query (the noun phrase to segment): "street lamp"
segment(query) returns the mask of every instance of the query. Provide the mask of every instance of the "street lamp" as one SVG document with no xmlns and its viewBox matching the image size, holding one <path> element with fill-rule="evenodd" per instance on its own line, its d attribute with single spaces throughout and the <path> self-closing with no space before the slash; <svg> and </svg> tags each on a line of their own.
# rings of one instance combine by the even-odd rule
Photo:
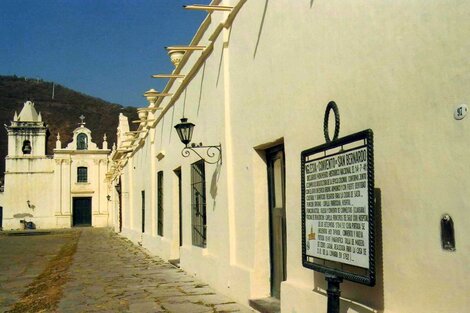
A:
<svg viewBox="0 0 470 313">
<path fill-rule="evenodd" d="M 190 122 L 189 123 L 187 118 L 182 118 L 180 123 L 174 126 L 176 130 L 181 141 L 185 146 L 181 152 L 184 158 L 190 156 L 190 151 L 192 151 L 198 155 L 202 159 L 207 163 L 211 164 L 215 164 L 219 162 L 222 163 L 222 154 L 221 145 L 211 146 L 205 146 L 201 143 L 197 144 L 193 143 L 189 146 L 188 145 L 192 139 L 193 130 L 196 125 Z M 205 153 L 209 159 L 213 159 L 215 161 L 207 160 L 199 153 L 194 149 L 205 149 Z"/>
<path fill-rule="evenodd" d="M 193 130 L 195 126 L 195 124 L 188 122 L 187 123 L 188 118 L 182 118 L 180 123 L 174 126 L 177 132 L 182 143 L 186 146 L 191 142 Z"/>
</svg>

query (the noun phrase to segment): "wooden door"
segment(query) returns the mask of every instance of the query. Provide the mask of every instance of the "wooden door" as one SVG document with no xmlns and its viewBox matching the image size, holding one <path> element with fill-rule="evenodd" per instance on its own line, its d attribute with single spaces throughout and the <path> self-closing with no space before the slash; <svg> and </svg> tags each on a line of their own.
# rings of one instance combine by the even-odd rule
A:
<svg viewBox="0 0 470 313">
<path fill-rule="evenodd" d="M 92 224 L 91 218 L 92 218 L 92 197 L 74 197 L 73 200 L 73 227 L 80 226 L 91 226 Z"/>
<path fill-rule="evenodd" d="M 122 232 L 122 189 L 121 178 L 119 178 L 119 181 L 117 187 L 116 185 L 116 190 L 118 194 L 118 202 L 119 220 L 119 232 Z"/>
<path fill-rule="evenodd" d="M 183 244 L 182 222 L 182 185 L 181 168 L 177 168 L 179 169 L 174 170 L 174 172 L 177 177 L 177 181 L 178 187 L 177 185 L 178 191 L 178 208 L 179 216 L 178 220 L 179 234 L 179 246 L 181 247 Z"/>
<path fill-rule="evenodd" d="M 268 171 L 268 191 L 269 199 L 270 227 L 270 246 L 271 268 L 271 296 L 280 299 L 280 283 L 286 279 L 286 221 L 285 198 L 285 172 L 284 149 L 282 145 L 273 148 L 266 151 Z"/>
</svg>

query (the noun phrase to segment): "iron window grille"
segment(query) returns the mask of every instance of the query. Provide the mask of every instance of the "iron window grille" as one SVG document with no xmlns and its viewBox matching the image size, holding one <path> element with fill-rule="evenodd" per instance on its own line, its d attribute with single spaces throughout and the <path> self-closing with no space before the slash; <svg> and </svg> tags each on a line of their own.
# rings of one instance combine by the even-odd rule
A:
<svg viewBox="0 0 470 313">
<path fill-rule="evenodd" d="M 206 191 L 205 168 L 205 164 L 203 160 L 197 162 L 192 164 L 191 169 L 191 193 L 192 217 L 191 221 L 192 227 L 192 241 L 193 245 L 201 247 L 206 247 L 207 240 L 206 237 L 207 230 L 206 207 Z"/>
<path fill-rule="evenodd" d="M 77 182 L 81 183 L 85 183 L 88 182 L 87 177 L 87 167 L 78 167 L 77 170 Z"/>
<path fill-rule="evenodd" d="M 158 212 L 158 227 L 157 232 L 159 236 L 163 236 L 163 229 L 164 225 L 163 222 L 164 221 L 163 214 L 164 209 L 163 208 L 163 171 L 159 171 L 157 174 L 157 188 L 158 200 L 157 204 Z"/>
<path fill-rule="evenodd" d="M 141 206 L 142 212 L 142 233 L 145 233 L 145 192 L 143 189 L 141 192 Z"/>
</svg>

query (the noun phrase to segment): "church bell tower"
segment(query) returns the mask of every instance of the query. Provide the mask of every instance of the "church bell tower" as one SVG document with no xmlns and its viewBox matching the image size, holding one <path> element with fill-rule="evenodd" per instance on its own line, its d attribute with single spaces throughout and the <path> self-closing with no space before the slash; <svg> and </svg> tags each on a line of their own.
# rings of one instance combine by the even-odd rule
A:
<svg viewBox="0 0 470 313">
<path fill-rule="evenodd" d="M 6 127 L 8 135 L 8 152 L 7 159 L 10 159 L 42 157 L 46 157 L 46 139 L 47 129 L 43 121 L 40 113 L 38 114 L 34 106 L 34 103 L 30 101 L 26 101 L 19 115 L 16 112 L 10 126 Z"/>
</svg>

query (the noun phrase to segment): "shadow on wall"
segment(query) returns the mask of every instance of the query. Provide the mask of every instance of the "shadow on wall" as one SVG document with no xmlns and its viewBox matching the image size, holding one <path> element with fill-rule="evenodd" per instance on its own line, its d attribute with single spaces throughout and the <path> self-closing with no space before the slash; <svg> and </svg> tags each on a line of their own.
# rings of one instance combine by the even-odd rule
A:
<svg viewBox="0 0 470 313">
<path fill-rule="evenodd" d="M 216 87 L 218 87 L 222 65 L 224 54 L 225 48 L 226 50 L 229 46 L 229 42 L 230 42 L 232 28 L 231 27 L 226 31 L 228 31 L 228 35 L 227 38 L 224 37 L 223 45 L 221 51 L 219 60 L 219 64 L 218 69 L 216 83 Z"/>
<path fill-rule="evenodd" d="M 222 166 L 221 162 L 218 162 L 215 170 L 213 173 L 211 180 L 210 193 L 211 197 L 213 200 L 213 209 L 215 212 L 216 203 L 216 199 L 218 191 L 218 182 L 220 177 L 221 167 Z"/>
<path fill-rule="evenodd" d="M 267 10 L 268 6 L 269 0 L 265 0 L 265 4 L 261 21 L 259 29 L 256 43 L 255 48 L 253 54 L 253 59 L 257 58 L 256 57 L 257 52 L 263 29 L 264 24 Z"/>
<path fill-rule="evenodd" d="M 199 116 L 199 114 L 201 103 L 203 92 L 203 87 L 205 75 L 206 67 L 206 63 L 204 60 L 203 66 L 201 80 L 199 91 L 198 105 L 197 108 L 197 116 Z"/>
<path fill-rule="evenodd" d="M 372 287 L 367 286 L 345 280 L 343 282 L 340 286 L 342 300 L 340 306 L 340 313 L 347 313 L 350 308 L 354 312 L 366 313 L 375 312 L 374 310 L 383 311 L 384 307 L 384 292 L 383 269 L 383 255 L 382 232 L 382 214 L 381 191 L 378 187 L 374 189 L 375 199 L 375 226 L 376 230 L 375 239 L 376 261 L 376 285 Z M 314 282 L 314 292 L 316 292 L 326 296 L 327 285 L 324 274 L 316 272 L 313 273 Z"/>
<path fill-rule="evenodd" d="M 173 105 L 172 108 L 171 120 L 169 129 L 168 142 L 170 144 L 171 144 L 171 140 L 174 129 L 174 126 L 172 126 L 177 124 L 175 121 L 175 111 L 176 105 Z M 183 105 L 182 114 L 181 118 L 183 118 L 185 114 L 186 98 L 187 92 L 187 88 L 184 89 Z M 161 140 L 163 140 L 164 129 L 162 126 L 161 131 Z M 166 119 L 165 118 L 164 116 L 162 120 Z"/>
</svg>

